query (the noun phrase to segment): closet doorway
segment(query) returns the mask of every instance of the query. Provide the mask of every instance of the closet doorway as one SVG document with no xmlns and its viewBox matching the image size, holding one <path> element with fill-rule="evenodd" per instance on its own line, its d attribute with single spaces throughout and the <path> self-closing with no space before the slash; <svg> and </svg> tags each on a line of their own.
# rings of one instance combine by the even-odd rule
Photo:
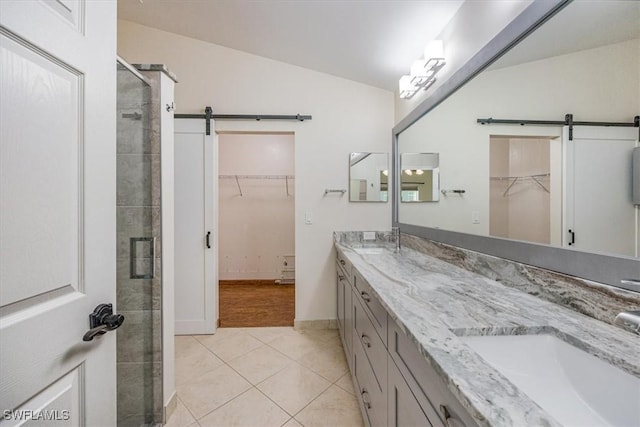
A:
<svg viewBox="0 0 640 427">
<path fill-rule="evenodd" d="M 218 178 L 219 216 L 218 220 L 219 236 L 218 248 L 219 292 L 219 327 L 293 326 L 295 311 L 295 229 L 294 209 L 295 203 L 294 148 L 294 133 L 222 132 L 218 134 Z"/>
</svg>

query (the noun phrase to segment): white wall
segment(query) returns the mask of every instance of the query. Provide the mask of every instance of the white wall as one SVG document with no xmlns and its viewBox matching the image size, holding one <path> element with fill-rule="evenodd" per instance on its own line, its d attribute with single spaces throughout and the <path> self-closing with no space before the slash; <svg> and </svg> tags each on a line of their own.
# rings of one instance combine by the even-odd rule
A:
<svg viewBox="0 0 640 427">
<path fill-rule="evenodd" d="M 396 90 L 395 99 L 395 124 L 401 120 L 427 98 L 474 55 L 482 48 L 528 6 L 532 3 L 532 0 L 516 0 L 488 1 L 474 0 L 472 1 L 465 1 L 437 38 L 443 41 L 446 64 L 437 75 L 437 81 L 426 91 L 420 91 L 410 99 L 400 99 Z M 411 65 L 407 63 L 407 75 Z"/>
<path fill-rule="evenodd" d="M 285 256 L 295 254 L 294 180 L 289 180 L 289 190 L 287 195 L 286 180 L 262 179 L 239 179 L 242 197 L 235 179 L 220 179 L 219 184 L 219 280 L 257 279 L 279 279 Z M 237 134 L 219 134 L 219 175 L 294 175 L 294 134 Z"/>
<path fill-rule="evenodd" d="M 296 320 L 335 319 L 336 303 L 334 253 L 332 249 L 332 232 L 336 230 L 389 229 L 391 224 L 391 207 L 389 203 L 348 203 L 348 196 L 324 196 L 324 188 L 348 188 L 348 161 L 350 152 L 361 151 L 390 152 L 390 132 L 394 119 L 394 93 L 329 75 L 124 21 L 118 21 L 118 53 L 129 62 L 163 63 L 176 73 L 179 82 L 176 86 L 176 111 L 182 113 L 201 113 L 205 105 L 212 105 L 214 113 L 263 114 L 311 114 L 314 120 L 305 122 L 258 122 L 216 121 L 216 131 L 264 131 L 295 132 L 295 143 L 296 311 Z M 313 225 L 304 225 L 305 212 L 311 212 Z"/>
<path fill-rule="evenodd" d="M 441 198 L 440 203 L 420 204 L 402 204 L 400 208 L 401 222 L 485 235 L 489 235 L 489 135 L 528 135 L 561 137 L 562 127 L 495 125 L 483 126 L 476 123 L 476 119 L 489 117 L 522 119 L 563 120 L 566 113 L 574 113 L 574 120 L 595 121 L 631 121 L 640 109 L 640 54 L 640 39 L 630 41 L 485 72 L 469 83 L 399 136 L 400 152 L 440 152 L 441 189 L 466 189 L 464 196 L 451 195 Z M 480 212 L 480 224 L 472 224 L 471 217 L 473 211 Z M 551 173 L 557 175 L 557 169 L 552 164 Z M 558 236 L 552 236 L 552 241 L 556 241 Z"/>
</svg>

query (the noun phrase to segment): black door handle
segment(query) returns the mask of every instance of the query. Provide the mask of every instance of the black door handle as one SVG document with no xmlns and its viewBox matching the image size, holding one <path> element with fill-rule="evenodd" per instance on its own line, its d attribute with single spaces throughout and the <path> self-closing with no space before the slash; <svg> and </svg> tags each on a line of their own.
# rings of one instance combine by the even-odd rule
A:
<svg viewBox="0 0 640 427">
<path fill-rule="evenodd" d="M 99 304 L 89 316 L 91 329 L 84 334 L 83 341 L 91 341 L 97 336 L 102 335 L 109 331 L 114 330 L 121 326 L 125 319 L 123 315 L 113 313 L 112 304 Z"/>
<path fill-rule="evenodd" d="M 206 244 L 207 248 L 211 248 L 210 241 L 210 237 L 211 233 L 209 230 L 206 235 Z"/>
</svg>

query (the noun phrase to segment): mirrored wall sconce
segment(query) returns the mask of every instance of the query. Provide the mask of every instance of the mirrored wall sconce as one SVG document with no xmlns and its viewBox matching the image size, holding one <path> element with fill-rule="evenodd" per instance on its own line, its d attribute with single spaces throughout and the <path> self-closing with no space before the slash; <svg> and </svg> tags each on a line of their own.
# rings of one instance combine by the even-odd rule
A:
<svg viewBox="0 0 640 427">
<path fill-rule="evenodd" d="M 410 99 L 420 90 L 427 90 L 436 80 L 436 75 L 446 63 L 444 56 L 443 44 L 442 40 L 433 40 L 427 47 L 424 52 L 424 59 L 417 60 L 411 65 L 410 75 L 405 75 L 400 78 L 399 87 L 400 98 L 406 99 Z"/>
</svg>

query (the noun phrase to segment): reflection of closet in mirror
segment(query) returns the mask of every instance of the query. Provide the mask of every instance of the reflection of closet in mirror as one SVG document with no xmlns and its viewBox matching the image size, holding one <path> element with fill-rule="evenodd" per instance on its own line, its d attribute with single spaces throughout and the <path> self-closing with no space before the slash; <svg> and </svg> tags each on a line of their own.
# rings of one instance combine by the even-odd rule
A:
<svg viewBox="0 0 640 427">
<path fill-rule="evenodd" d="M 349 195 L 349 201 L 354 202 L 388 202 L 388 178 L 389 172 L 388 157 L 388 153 L 355 152 L 350 154 L 350 163 L 349 174 L 350 178 Z"/>
<path fill-rule="evenodd" d="M 431 202 L 439 200 L 439 153 L 401 153 L 401 202 Z"/>
<path fill-rule="evenodd" d="M 560 212 L 554 212 L 552 222 L 552 206 L 552 198 L 558 199 L 557 191 L 551 194 L 551 172 L 552 153 L 556 163 L 560 163 L 560 150 L 551 150 L 552 139 L 545 137 L 515 137 L 490 135 L 490 207 L 489 211 L 490 235 L 495 236 L 541 243 L 551 243 L 551 234 L 552 223 L 558 227 L 560 226 Z"/>
</svg>

